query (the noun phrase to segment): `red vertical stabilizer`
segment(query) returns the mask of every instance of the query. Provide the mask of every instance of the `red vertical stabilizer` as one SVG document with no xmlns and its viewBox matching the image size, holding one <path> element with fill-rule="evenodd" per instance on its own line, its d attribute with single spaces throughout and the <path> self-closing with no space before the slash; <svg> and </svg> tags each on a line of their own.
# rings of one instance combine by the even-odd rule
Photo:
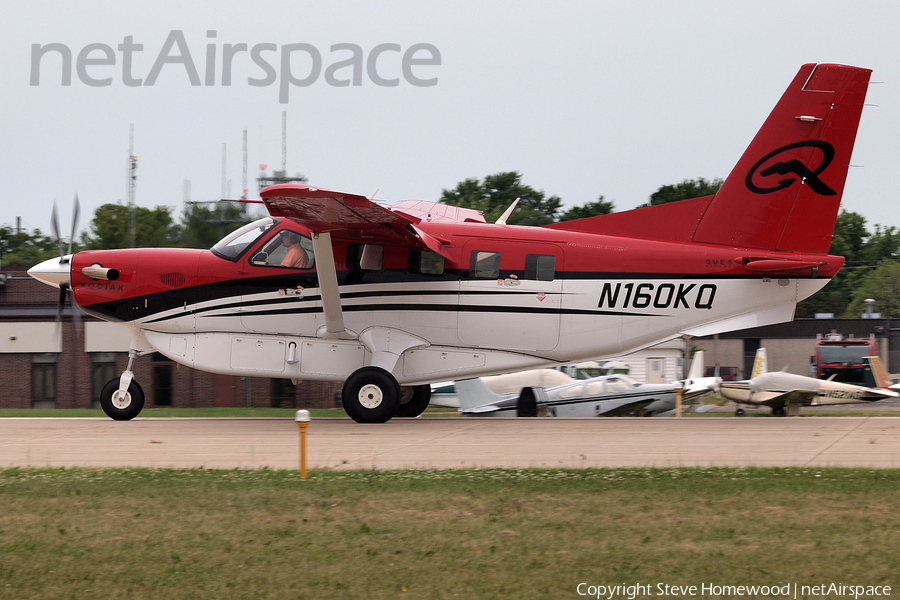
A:
<svg viewBox="0 0 900 600">
<path fill-rule="evenodd" d="M 828 253 L 868 85 L 871 70 L 835 64 L 808 64 L 803 66 L 707 208 L 693 236 L 695 242 L 787 251 Z"/>
</svg>

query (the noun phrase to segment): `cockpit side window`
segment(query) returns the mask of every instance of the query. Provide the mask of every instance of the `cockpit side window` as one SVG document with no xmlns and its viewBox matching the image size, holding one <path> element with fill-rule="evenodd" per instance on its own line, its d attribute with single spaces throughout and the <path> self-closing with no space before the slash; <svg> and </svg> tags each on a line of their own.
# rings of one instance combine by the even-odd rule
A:
<svg viewBox="0 0 900 600">
<path fill-rule="evenodd" d="M 231 261 L 236 261 L 245 251 L 274 226 L 280 222 L 272 217 L 265 217 L 241 227 L 224 237 L 211 248 L 212 252 L 218 256 Z"/>
<path fill-rule="evenodd" d="M 250 263 L 255 266 L 283 267 L 308 270 L 314 268 L 314 254 L 311 239 L 297 232 L 287 229 L 283 229 L 275 235 L 257 252 L 250 258 Z"/>
</svg>

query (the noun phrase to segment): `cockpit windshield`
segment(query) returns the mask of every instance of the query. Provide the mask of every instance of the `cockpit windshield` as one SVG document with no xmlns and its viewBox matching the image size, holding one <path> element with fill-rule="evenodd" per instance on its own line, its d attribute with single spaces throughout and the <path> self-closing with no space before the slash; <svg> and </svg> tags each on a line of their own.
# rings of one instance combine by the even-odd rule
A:
<svg viewBox="0 0 900 600">
<path fill-rule="evenodd" d="M 211 248 L 212 252 L 221 257 L 229 260 L 234 261 L 249 247 L 280 221 L 271 217 L 266 217 L 243 226 L 229 234 L 218 242 Z"/>
</svg>

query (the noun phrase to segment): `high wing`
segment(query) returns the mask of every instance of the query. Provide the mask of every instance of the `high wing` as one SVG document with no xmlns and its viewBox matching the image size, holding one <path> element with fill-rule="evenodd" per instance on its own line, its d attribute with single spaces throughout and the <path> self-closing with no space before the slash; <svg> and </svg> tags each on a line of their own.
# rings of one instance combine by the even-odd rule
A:
<svg viewBox="0 0 900 600">
<path fill-rule="evenodd" d="M 427 201 L 403 201 L 387 208 L 364 196 L 298 184 L 279 184 L 264 189 L 260 195 L 270 214 L 276 217 L 288 218 L 303 225 L 315 234 L 328 233 L 340 238 L 347 237 L 372 242 L 401 244 L 420 249 L 427 248 L 439 254 L 444 254 L 444 247 L 441 242 L 418 227 L 421 222 L 485 222 L 481 212 Z"/>
<path fill-rule="evenodd" d="M 411 222 L 409 218 L 392 212 L 360 195 L 296 184 L 278 184 L 262 190 L 261 196 L 271 216 L 290 218 L 307 227 L 314 233 L 366 229 L 388 235 L 397 231 L 403 231 Z"/>
</svg>

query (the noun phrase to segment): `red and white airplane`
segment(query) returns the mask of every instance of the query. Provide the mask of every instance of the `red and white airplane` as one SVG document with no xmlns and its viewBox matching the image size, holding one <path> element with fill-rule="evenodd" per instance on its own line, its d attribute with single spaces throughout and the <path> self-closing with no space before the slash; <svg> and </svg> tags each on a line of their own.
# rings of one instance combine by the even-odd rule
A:
<svg viewBox="0 0 900 600">
<path fill-rule="evenodd" d="M 841 65 L 804 64 L 716 195 L 541 227 L 486 224 L 480 212 L 429 202 L 407 201 L 384 207 L 363 196 L 293 184 L 271 186 L 260 193 L 270 216 L 240 228 L 209 249 L 134 249 L 87 251 L 35 265 L 28 273 L 49 284 L 71 289 L 80 309 L 99 318 L 120 323 L 132 332 L 127 371 L 105 386 L 102 405 L 112 419 L 132 419 L 143 407 L 143 394 L 131 371 L 135 357 L 155 351 L 187 366 L 216 373 L 343 382 L 343 404 L 348 414 L 358 422 L 384 422 L 395 416 L 418 416 L 429 403 L 430 382 L 494 374 L 625 353 L 683 335 L 701 335 L 791 320 L 796 303 L 821 289 L 840 269 L 844 259 L 828 254 L 871 70 Z"/>
</svg>

